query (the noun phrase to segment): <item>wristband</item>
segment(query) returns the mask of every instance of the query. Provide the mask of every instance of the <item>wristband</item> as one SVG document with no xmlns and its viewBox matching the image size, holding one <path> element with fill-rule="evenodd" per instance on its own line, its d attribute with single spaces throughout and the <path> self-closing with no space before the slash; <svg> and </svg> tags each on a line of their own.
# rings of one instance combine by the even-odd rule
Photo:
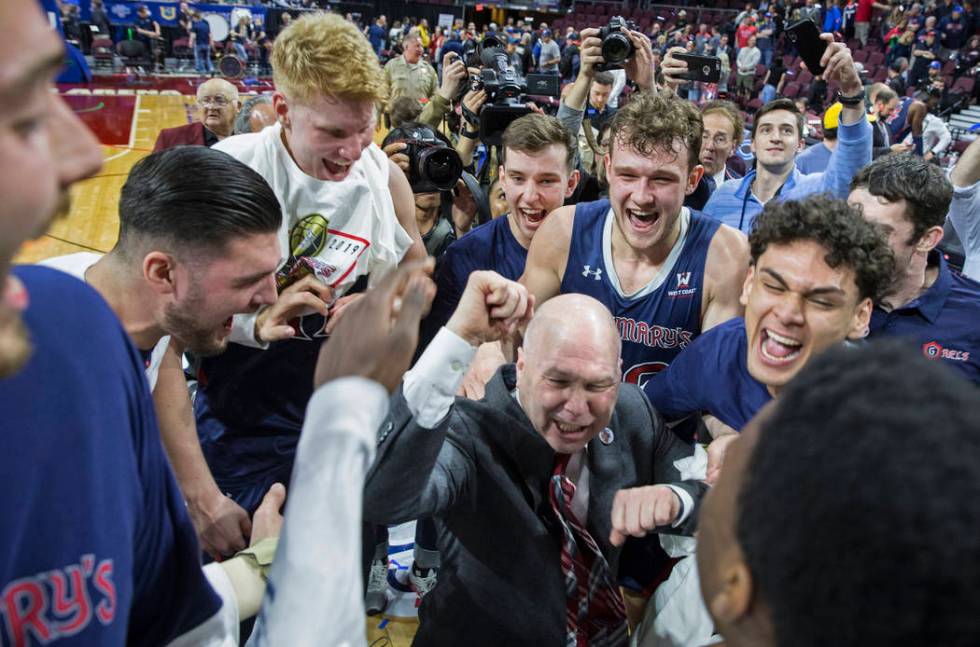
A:
<svg viewBox="0 0 980 647">
<path fill-rule="evenodd" d="M 460 136 L 472 139 L 478 139 L 479 135 L 479 130 L 468 130 L 463 127 L 460 132 Z"/>
<path fill-rule="evenodd" d="M 865 95 L 863 90 L 857 94 L 849 96 L 842 94 L 838 89 L 835 100 L 845 106 L 855 106 L 862 105 L 865 100 Z"/>
<path fill-rule="evenodd" d="M 235 554 L 235 556 L 241 556 L 247 559 L 258 569 L 263 580 L 268 580 L 268 573 L 275 556 L 278 543 L 279 537 L 268 537 L 245 549 Z"/>
</svg>

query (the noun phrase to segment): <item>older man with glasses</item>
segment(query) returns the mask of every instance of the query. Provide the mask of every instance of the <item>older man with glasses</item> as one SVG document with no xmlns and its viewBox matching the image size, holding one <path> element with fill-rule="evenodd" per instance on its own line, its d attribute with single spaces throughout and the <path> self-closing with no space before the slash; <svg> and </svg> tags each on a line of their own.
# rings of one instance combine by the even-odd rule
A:
<svg viewBox="0 0 980 647">
<path fill-rule="evenodd" d="M 198 121 L 181 126 L 161 130 L 153 150 L 158 151 L 182 145 L 202 145 L 210 147 L 232 134 L 236 117 L 240 108 L 238 89 L 226 80 L 216 78 L 207 81 L 198 86 L 197 93 Z"/>
</svg>

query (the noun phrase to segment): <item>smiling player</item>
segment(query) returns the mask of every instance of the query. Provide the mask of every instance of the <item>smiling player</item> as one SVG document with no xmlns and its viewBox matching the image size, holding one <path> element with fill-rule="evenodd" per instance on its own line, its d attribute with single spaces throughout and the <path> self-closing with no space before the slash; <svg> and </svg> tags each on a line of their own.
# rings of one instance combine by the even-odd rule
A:
<svg viewBox="0 0 980 647">
<path fill-rule="evenodd" d="M 748 265 L 747 243 L 740 233 L 683 206 L 684 197 L 694 191 L 704 171 L 698 161 L 703 129 L 701 115 L 693 105 L 669 92 L 640 94 L 618 111 L 611 124 L 611 149 L 604 158 L 610 198 L 558 209 L 544 221 L 531 245 L 523 281 L 539 304 L 560 293 L 576 292 L 591 295 L 606 305 L 614 316 L 623 342 L 623 380 L 640 384 L 665 366 L 702 331 L 742 313 L 737 297 Z"/>
<path fill-rule="evenodd" d="M 669 420 L 706 411 L 737 431 L 788 383 L 813 356 L 847 339 L 862 339 L 868 332 L 873 303 L 889 288 L 894 269 L 894 257 L 881 229 L 863 219 L 859 212 L 842 201 L 823 197 L 812 197 L 802 201 L 789 201 L 768 204 L 756 221 L 750 239 L 751 265 L 740 300 L 745 307 L 745 316 L 733 319 L 702 335 L 665 370 L 643 386 L 654 407 Z"/>
</svg>

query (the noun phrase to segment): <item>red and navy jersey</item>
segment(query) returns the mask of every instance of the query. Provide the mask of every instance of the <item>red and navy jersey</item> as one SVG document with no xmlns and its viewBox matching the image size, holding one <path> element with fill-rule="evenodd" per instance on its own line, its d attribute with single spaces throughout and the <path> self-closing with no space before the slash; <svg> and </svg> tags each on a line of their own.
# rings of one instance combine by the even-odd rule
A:
<svg viewBox="0 0 980 647">
<path fill-rule="evenodd" d="M 0 505 L 3 530 L 0 534 L 0 645 L 163 645 L 217 614 L 222 604 L 202 573 L 197 538 L 163 449 L 142 360 L 110 308 L 92 288 L 63 272 L 41 267 L 22 267 L 14 271 L 28 290 L 31 305 L 23 315 L 34 349 L 25 368 L 0 382 L 0 409 L 3 413 L 0 460 L 3 489 Z"/>
<path fill-rule="evenodd" d="M 654 374 L 669 365 L 676 355 L 700 334 L 705 265 L 710 242 L 721 223 L 695 211 L 683 209 L 681 236 L 654 280 L 637 293 L 628 296 L 621 293 L 612 260 L 611 241 L 614 216 L 607 199 L 577 205 L 567 264 L 561 285 L 561 293 L 581 293 L 594 297 L 608 307 L 615 319 L 622 341 L 623 381 L 641 385 Z"/>
<path fill-rule="evenodd" d="M 909 111 L 914 99 L 906 96 L 900 98 L 898 105 L 892 113 L 886 120 L 891 132 L 891 141 L 895 143 L 901 142 L 911 131 L 911 123 L 908 118 Z"/>
<path fill-rule="evenodd" d="M 962 372 L 969 380 L 980 386 L 980 283 L 951 271 L 937 249 L 930 253 L 929 264 L 938 267 L 938 278 L 928 290 L 910 303 L 888 312 L 876 306 L 872 312 L 870 336 L 893 336 L 905 338 L 915 344 L 925 357 L 938 361 Z"/>
</svg>

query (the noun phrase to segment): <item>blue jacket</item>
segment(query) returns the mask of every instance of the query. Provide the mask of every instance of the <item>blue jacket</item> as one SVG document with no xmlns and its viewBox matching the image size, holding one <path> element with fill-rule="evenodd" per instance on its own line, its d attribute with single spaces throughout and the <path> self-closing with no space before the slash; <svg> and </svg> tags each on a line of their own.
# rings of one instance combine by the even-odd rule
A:
<svg viewBox="0 0 980 647">
<path fill-rule="evenodd" d="M 836 198 L 845 199 L 849 192 L 849 184 L 855 174 L 872 161 L 872 129 L 865 116 L 858 122 L 851 125 L 841 124 L 838 129 L 838 146 L 832 155 L 825 172 L 805 175 L 795 167 L 774 200 L 799 200 L 811 194 L 827 193 Z M 751 186 L 755 178 L 756 171 L 752 170 L 743 178 L 724 182 L 712 194 L 704 208 L 706 214 L 746 233 L 750 232 L 755 219 L 764 206 L 751 192 Z"/>
</svg>

